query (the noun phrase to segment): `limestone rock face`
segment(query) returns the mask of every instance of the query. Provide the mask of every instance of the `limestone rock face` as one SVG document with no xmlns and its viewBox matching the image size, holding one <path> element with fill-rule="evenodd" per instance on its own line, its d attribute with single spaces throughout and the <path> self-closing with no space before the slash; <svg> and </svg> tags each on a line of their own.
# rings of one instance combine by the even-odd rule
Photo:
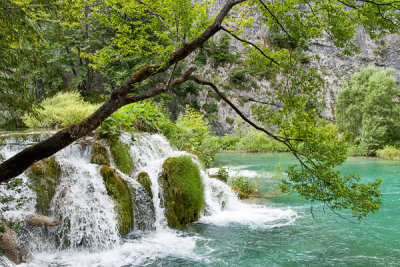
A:
<svg viewBox="0 0 400 267">
<path fill-rule="evenodd" d="M 198 166 L 195 164 L 189 156 L 181 156 L 183 157 L 168 158 L 163 165 L 163 172 L 159 179 L 159 182 L 163 188 L 163 195 L 165 207 L 166 218 L 169 226 L 173 228 L 179 228 L 189 223 L 197 221 L 204 206 L 204 189 Z"/>
<path fill-rule="evenodd" d="M 317 66 L 324 80 L 322 91 L 319 96 L 326 103 L 326 107 L 322 114 L 326 118 L 333 119 L 337 94 L 346 80 L 363 65 L 372 64 L 382 67 L 394 67 L 396 77 L 400 83 L 400 36 L 392 34 L 371 41 L 364 29 L 359 28 L 352 41 L 360 48 L 360 53 L 350 56 L 343 55 L 342 50 L 333 45 L 327 34 L 321 38 L 312 40 L 308 45 L 308 51 L 305 55 L 319 55 L 303 66 Z M 275 90 L 271 82 L 267 79 L 260 79 L 252 76 L 247 77 L 257 85 L 244 88 L 230 83 L 229 74 L 230 69 L 235 68 L 234 64 L 228 64 L 216 66 L 207 58 L 207 64 L 200 70 L 204 69 L 203 78 L 210 80 L 218 80 L 221 88 L 229 99 L 247 116 L 253 119 L 252 114 L 252 107 L 254 103 L 244 99 L 265 97 Z M 237 115 L 223 100 L 212 98 L 207 90 L 203 90 L 195 94 L 189 94 L 185 100 L 190 103 L 197 103 L 201 111 L 207 112 L 207 106 L 217 105 L 213 115 L 214 120 L 210 121 L 213 131 L 220 135 L 232 132 L 234 126 L 232 121 Z M 245 28 L 241 36 L 250 41 L 268 47 L 268 33 L 260 14 L 255 13 L 252 28 Z M 229 52 L 243 54 L 247 49 L 237 40 L 231 37 Z M 209 11 L 210 15 L 215 16 L 221 9 L 226 1 L 217 1 Z M 183 110 L 183 107 L 175 106 L 170 110 Z M 216 33 L 216 38 L 220 38 L 224 32 Z M 224 89 L 224 85 L 229 85 L 229 90 Z M 205 0 L 195 0 L 199 4 Z"/>
<path fill-rule="evenodd" d="M 118 215 L 119 231 L 122 236 L 126 235 L 133 229 L 134 223 L 134 203 L 132 197 L 132 193 L 126 181 L 122 179 L 115 169 L 109 167 L 109 166 L 104 165 L 100 172 L 103 178 L 106 189 L 108 194 L 115 202 L 115 208 Z"/>
</svg>

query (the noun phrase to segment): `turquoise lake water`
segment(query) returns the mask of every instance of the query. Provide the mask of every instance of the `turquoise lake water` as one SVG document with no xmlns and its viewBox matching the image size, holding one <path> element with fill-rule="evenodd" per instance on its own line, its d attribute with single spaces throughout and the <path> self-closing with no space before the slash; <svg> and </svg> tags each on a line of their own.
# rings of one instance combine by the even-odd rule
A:
<svg viewBox="0 0 400 267">
<path fill-rule="evenodd" d="M 297 213 L 296 219 L 292 223 L 269 228 L 265 228 L 233 223 L 222 226 L 198 223 L 187 226 L 183 231 L 190 235 L 195 233 L 200 237 L 194 250 L 197 255 L 201 255 L 202 261 L 174 258 L 176 257 L 160 259 L 154 262 L 158 265 L 190 265 L 197 266 L 201 265 L 224 266 L 400 266 L 400 162 L 365 158 L 351 158 L 341 167 L 342 173 L 361 173 L 364 182 L 380 176 L 383 180 L 381 187 L 383 194 L 383 202 L 379 211 L 360 221 L 351 217 L 350 212 L 340 212 L 344 217 L 348 218 L 351 222 L 344 220 L 325 208 L 325 213 L 322 204 L 313 204 L 314 219 L 311 214 L 310 203 L 297 196 L 293 195 L 262 197 L 252 202 L 273 208 L 290 209 Z M 290 154 L 260 154 L 222 153 L 217 157 L 216 166 L 240 166 L 247 171 L 273 171 L 277 163 L 284 167 L 297 162 Z"/>
<path fill-rule="evenodd" d="M 82 247 L 66 250 L 40 249 L 34 253 L 35 261 L 25 266 L 33 267 L 52 266 L 114 267 L 143 266 L 317 266 L 400 266 L 400 161 L 388 161 L 366 158 L 350 158 L 341 168 L 343 173 L 360 173 L 365 181 L 380 177 L 384 180 L 381 186 L 383 194 L 381 210 L 360 221 L 351 217 L 349 212 L 340 212 L 348 221 L 323 208 L 322 204 L 313 204 L 313 216 L 311 212 L 311 203 L 295 195 L 286 195 L 276 194 L 271 176 L 277 164 L 286 167 L 297 162 L 290 154 L 260 154 L 222 153 L 217 156 L 216 166 L 226 166 L 230 172 L 251 177 L 258 175 L 268 182 L 263 184 L 262 197 L 240 202 L 230 193 L 231 204 L 219 212 L 205 212 L 198 222 L 190 224 L 179 230 L 164 228 L 154 231 L 135 231 L 123 238 L 116 244 L 103 250 L 92 250 Z M 206 178 L 226 188 L 221 197 L 228 195 L 229 188 L 220 182 Z"/>
</svg>

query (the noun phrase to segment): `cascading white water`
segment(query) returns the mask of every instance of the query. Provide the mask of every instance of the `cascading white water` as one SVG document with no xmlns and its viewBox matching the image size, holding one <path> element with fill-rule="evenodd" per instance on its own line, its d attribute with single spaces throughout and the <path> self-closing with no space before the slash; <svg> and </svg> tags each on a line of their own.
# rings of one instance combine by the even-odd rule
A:
<svg viewBox="0 0 400 267">
<path fill-rule="evenodd" d="M 155 210 L 155 221 L 153 226 L 156 230 L 165 229 L 167 228 L 167 224 L 163 202 L 161 198 L 162 192 L 158 182 L 158 178 L 162 171 L 162 165 L 167 158 L 179 156 L 185 154 L 185 152 L 179 151 L 174 151 L 167 140 L 162 136 L 157 134 L 153 135 L 143 133 L 135 134 L 133 138 L 130 134 L 124 133 L 126 134 L 121 135 L 120 140 L 129 145 L 131 155 L 135 163 L 135 175 L 132 177 L 136 177 L 139 172 L 147 172 L 151 181 L 151 187 L 153 195 L 153 203 Z"/>
<path fill-rule="evenodd" d="M 51 213 L 57 218 L 61 218 L 62 226 L 56 228 L 54 234 L 60 246 L 67 246 L 72 248 L 83 245 L 90 248 L 108 248 L 119 240 L 117 226 L 116 216 L 114 210 L 114 203 L 108 196 L 100 173 L 99 166 L 90 163 L 92 151 L 92 147 L 74 143 L 57 154 L 57 158 L 62 170 L 62 174 L 61 181 L 53 198 L 51 208 Z"/>
<path fill-rule="evenodd" d="M 159 185 L 158 179 L 162 171 L 162 165 L 167 158 L 189 154 L 173 149 L 165 137 L 157 134 L 139 133 L 123 133 L 119 140 L 128 145 L 134 162 L 134 169 L 130 176 L 118 171 L 121 177 L 134 189 L 135 209 L 135 227 L 133 232 L 123 239 L 119 237 L 113 199 L 108 196 L 100 172 L 100 166 L 90 163 L 93 140 L 78 141 L 56 154 L 56 159 L 62 170 L 61 180 L 51 203 L 51 215 L 61 219 L 62 225 L 51 230 L 47 237 L 55 239 L 52 245 L 37 246 L 34 252 L 35 260 L 32 266 L 42 266 L 50 262 L 61 266 L 116 266 L 149 264 L 157 259 L 173 255 L 183 258 L 194 259 L 201 257 L 194 252 L 197 242 L 203 239 L 195 234 L 189 234 L 168 228 L 162 197 L 162 189 Z M 218 180 L 209 177 L 205 171 L 200 171 L 204 186 L 206 206 L 199 223 L 220 225 L 237 224 L 246 225 L 252 228 L 269 228 L 292 223 L 296 217 L 296 213 L 291 210 L 274 209 L 263 206 L 251 205 L 240 202 L 229 186 Z M 9 145 L 0 148 L 0 153 L 5 159 L 27 146 L 23 145 L 33 141 L 28 138 L 24 140 L 6 141 L 12 143 L 19 143 L 19 146 Z M 149 199 L 142 186 L 136 180 L 139 172 L 147 172 L 150 178 L 153 200 Z M 34 212 L 34 192 L 27 187 L 33 199 L 31 204 L 25 211 Z M 75 248 L 72 251 L 64 248 Z"/>
<path fill-rule="evenodd" d="M 0 189 L 1 195 L 5 198 L 12 196 L 16 199 L 15 200 L 7 203 L 0 203 L 0 209 L 7 212 L 3 212 L 3 216 L 11 220 L 21 220 L 27 215 L 32 214 L 35 210 L 36 195 L 32 188 L 28 187 L 28 179 L 26 175 L 22 173 L 18 178 L 22 179 L 23 183 L 17 190 L 9 190 L 6 184 L 1 184 Z M 47 133 L 33 132 L 35 133 L 4 134 L 0 136 L 0 161 L 3 159 L 7 159 L 13 156 L 20 151 L 30 145 L 32 145 L 48 137 L 52 133 Z M 21 202 L 16 200 L 26 198 Z"/>
</svg>

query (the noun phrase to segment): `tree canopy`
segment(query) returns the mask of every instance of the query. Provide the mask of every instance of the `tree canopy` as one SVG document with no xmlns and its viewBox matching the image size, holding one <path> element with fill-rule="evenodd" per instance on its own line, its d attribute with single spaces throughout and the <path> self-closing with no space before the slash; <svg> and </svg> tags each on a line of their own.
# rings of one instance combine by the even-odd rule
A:
<svg viewBox="0 0 400 267">
<path fill-rule="evenodd" d="M 388 33 L 399 33 L 400 3 L 388 0 L 367 1 L 363 0 L 320 1 L 302 0 L 278 1 L 247 0 L 206 1 L 177 0 L 145 1 L 136 0 L 124 1 L 80 0 L 76 1 L 54 0 L 43 1 L 19 0 L 2 0 L 1 13 L 10 9 L 18 14 L 18 20 L 13 22 L 24 29 L 11 34 L 7 32 L 9 21 L 1 17 L 1 23 L 8 23 L 1 30 L 1 43 L 16 55 L 23 45 L 15 46 L 16 40 L 22 40 L 25 31 L 32 32 L 26 42 L 33 46 L 41 46 L 44 56 L 64 50 L 66 57 L 57 59 L 64 68 L 68 65 L 75 78 L 73 86 L 83 86 L 90 73 L 121 74 L 108 79 L 110 97 L 97 111 L 82 121 L 62 130 L 47 140 L 26 149 L 0 164 L 0 181 L 4 182 L 18 175 L 35 162 L 51 155 L 94 130 L 108 117 L 122 106 L 147 99 L 164 93 L 190 80 L 200 85 L 210 87 L 244 119 L 254 127 L 286 145 L 299 161 L 301 165 L 289 167 L 287 179 L 283 181 L 283 189 L 297 192 L 306 198 L 323 202 L 331 209 L 349 208 L 360 218 L 378 209 L 380 202 L 379 180 L 365 184 L 359 182 L 360 178 L 355 175 L 342 176 L 335 168 L 345 161 L 346 145 L 338 134 L 336 127 L 325 122 L 316 115 L 319 107 L 318 96 L 321 86 L 321 77 L 316 69 L 303 67 L 300 63 L 302 53 L 311 39 L 326 36 L 347 55 L 358 52 L 358 47 L 351 41 L 358 27 L 363 27 L 372 38 Z M 247 51 L 246 58 L 257 70 L 272 68 L 281 77 L 275 84 L 276 93 L 266 98 L 267 104 L 255 105 L 254 112 L 259 121 L 253 122 L 242 114 L 213 82 L 205 80 L 197 66 L 180 67 L 185 60 L 189 61 L 191 55 L 196 55 L 207 41 L 221 31 L 243 44 Z M 244 29 L 252 26 L 256 20 L 264 26 L 266 31 L 279 37 L 275 46 L 249 40 L 241 35 Z M 14 75 L 1 70 L 12 63 L 5 62 L 0 68 L 1 77 L 7 79 Z M 13 100 L 16 90 L 6 83 L 7 95 Z M 54 46 L 53 38 L 65 47 Z M 45 65 L 40 71 L 49 72 L 49 68 Z M 217 8 L 215 17 L 210 11 Z"/>
<path fill-rule="evenodd" d="M 395 70 L 391 69 L 378 68 L 372 65 L 362 67 L 360 71 L 354 74 L 349 82 L 343 89 L 339 91 L 336 112 L 336 119 L 341 130 L 353 133 L 357 143 L 364 147 L 370 154 L 374 154 L 376 150 L 381 148 L 385 145 L 398 141 L 400 126 L 398 122 L 398 118 L 400 114 L 400 107 L 397 98 L 400 89 L 396 84 L 396 79 L 393 74 Z"/>
</svg>

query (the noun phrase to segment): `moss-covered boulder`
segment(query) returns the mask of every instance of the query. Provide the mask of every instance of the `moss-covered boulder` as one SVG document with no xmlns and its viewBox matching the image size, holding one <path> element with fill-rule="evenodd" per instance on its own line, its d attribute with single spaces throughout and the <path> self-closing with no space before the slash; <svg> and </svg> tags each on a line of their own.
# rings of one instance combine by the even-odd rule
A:
<svg viewBox="0 0 400 267">
<path fill-rule="evenodd" d="M 60 180 L 61 172 L 61 167 L 57 162 L 54 156 L 53 156 L 35 163 L 27 170 L 27 174 L 30 179 L 30 181 L 33 186 L 37 196 L 36 207 L 37 211 L 42 214 L 48 215 L 51 201 L 55 193 L 56 187 Z"/>
<path fill-rule="evenodd" d="M 186 224 L 197 221 L 204 206 L 204 189 L 198 165 L 194 163 L 190 157 L 186 156 L 169 158 L 163 163 L 163 171 L 159 181 L 163 188 L 163 192 L 166 216 L 169 226 L 175 228 L 179 228 Z"/>
<path fill-rule="evenodd" d="M 93 149 L 92 156 L 90 162 L 90 163 L 94 164 L 103 165 L 110 165 L 110 161 L 108 153 L 105 147 L 100 144 L 96 143 L 93 145 Z"/>
<path fill-rule="evenodd" d="M 111 140 L 110 143 L 110 148 L 112 157 L 117 168 L 121 171 L 127 174 L 130 174 L 133 169 L 133 161 L 130 155 L 129 150 L 129 146 L 123 143 L 119 140 Z"/>
<path fill-rule="evenodd" d="M 138 175 L 137 180 L 143 187 L 148 194 L 151 199 L 153 198 L 153 196 L 151 188 L 151 181 L 149 176 L 147 172 L 140 172 Z"/>
<path fill-rule="evenodd" d="M 119 231 L 122 236 L 127 234 L 133 229 L 134 223 L 134 204 L 132 198 L 132 193 L 126 182 L 118 174 L 115 169 L 108 167 L 110 166 L 105 165 L 101 168 L 100 172 L 103 178 L 107 193 L 115 202 L 116 204 L 115 208 L 118 215 Z"/>
</svg>

